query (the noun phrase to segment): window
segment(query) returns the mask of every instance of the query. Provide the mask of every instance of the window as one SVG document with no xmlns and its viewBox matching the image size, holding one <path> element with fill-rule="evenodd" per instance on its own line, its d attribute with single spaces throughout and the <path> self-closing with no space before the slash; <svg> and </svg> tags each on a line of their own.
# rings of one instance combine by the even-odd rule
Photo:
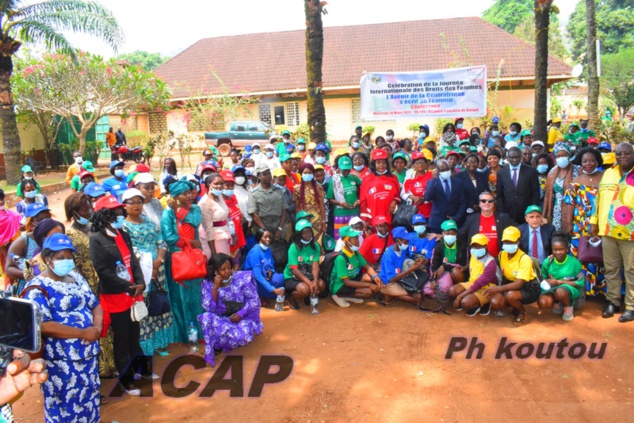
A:
<svg viewBox="0 0 634 423">
<path fill-rule="evenodd" d="M 299 107 L 297 102 L 286 103 L 286 125 L 293 127 L 299 125 Z"/>
<path fill-rule="evenodd" d="M 285 110 L 284 106 L 275 106 L 274 109 L 274 117 L 275 125 L 285 125 Z"/>
<path fill-rule="evenodd" d="M 253 131 L 257 132 L 260 131 L 260 125 L 256 123 L 251 123 L 253 124 L 249 124 L 248 129 L 248 131 Z"/>
<path fill-rule="evenodd" d="M 238 132 L 244 132 L 246 131 L 246 127 L 244 123 L 236 123 L 234 130 Z"/>
</svg>

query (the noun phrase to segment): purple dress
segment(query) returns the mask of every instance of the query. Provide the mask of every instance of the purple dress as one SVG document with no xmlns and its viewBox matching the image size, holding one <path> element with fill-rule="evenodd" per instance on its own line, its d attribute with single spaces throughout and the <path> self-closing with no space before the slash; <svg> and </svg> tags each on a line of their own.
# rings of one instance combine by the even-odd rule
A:
<svg viewBox="0 0 634 423">
<path fill-rule="evenodd" d="M 203 332 L 205 343 L 205 360 L 214 366 L 214 349 L 220 349 L 226 352 L 245 345 L 253 341 L 254 337 L 262 332 L 263 326 L 259 315 L 260 309 L 260 303 L 253 274 L 251 271 L 235 271 L 229 286 L 218 288 L 218 302 L 214 301 L 212 294 L 213 290 L 213 283 L 207 280 L 203 281 L 202 286 L 203 307 L 206 312 L 198 316 Z M 226 311 L 224 301 L 234 301 L 244 303 L 244 307 L 236 313 L 243 317 L 239 323 L 230 322 L 230 316 L 222 316 Z"/>
</svg>

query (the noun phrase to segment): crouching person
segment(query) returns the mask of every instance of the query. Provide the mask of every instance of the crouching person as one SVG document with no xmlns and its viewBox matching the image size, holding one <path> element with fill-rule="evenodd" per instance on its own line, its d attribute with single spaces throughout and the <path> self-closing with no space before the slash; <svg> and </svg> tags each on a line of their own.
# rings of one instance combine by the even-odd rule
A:
<svg viewBox="0 0 634 423">
<path fill-rule="evenodd" d="M 447 293 L 450 287 L 465 280 L 465 275 L 467 263 L 466 246 L 461 240 L 457 238 L 458 228 L 456 222 L 452 220 L 448 220 L 443 222 L 441 226 L 443 238 L 434 247 L 431 259 L 431 281 L 425 288 L 425 292 L 433 292 L 437 289 Z"/>
<path fill-rule="evenodd" d="M 542 265 L 542 275 L 544 279 L 541 285 L 541 294 L 538 300 L 538 305 L 540 309 L 552 309 L 555 314 L 562 314 L 563 321 L 570 321 L 574 319 L 573 310 L 573 306 L 577 306 L 579 302 L 584 296 L 584 276 L 582 270 L 582 266 L 578 259 L 568 254 L 569 250 L 569 240 L 567 235 L 562 232 L 555 232 L 553 236 L 552 243 L 553 256 L 546 259 Z"/>
<path fill-rule="evenodd" d="M 449 295 L 453 300 L 453 305 L 456 310 L 466 310 L 467 316 L 472 317 L 479 313 L 482 315 L 488 315 L 490 311 L 490 299 L 483 293 L 488 289 L 497 285 L 501 282 L 502 274 L 494 258 L 488 253 L 488 238 L 482 234 L 477 234 L 472 237 L 470 245 L 469 278 L 467 282 L 463 282 L 452 286 L 449 290 Z"/>
<path fill-rule="evenodd" d="M 340 254 L 335 258 L 333 267 L 330 278 L 330 290 L 334 301 L 341 307 L 349 307 L 349 302 L 359 303 L 368 298 L 379 291 L 383 283 L 376 271 L 370 266 L 359 252 L 359 242 L 358 235 L 360 234 L 349 226 L 344 226 L 339 231 L 341 239 L 345 242 Z M 361 270 L 365 270 L 365 273 L 361 274 Z"/>
</svg>

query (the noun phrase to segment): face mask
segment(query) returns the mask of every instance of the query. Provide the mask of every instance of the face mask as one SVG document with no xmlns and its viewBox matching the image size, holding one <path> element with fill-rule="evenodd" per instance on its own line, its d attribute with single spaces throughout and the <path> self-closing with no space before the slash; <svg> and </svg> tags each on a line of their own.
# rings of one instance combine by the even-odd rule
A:
<svg viewBox="0 0 634 423">
<path fill-rule="evenodd" d="M 77 223 L 83 226 L 84 226 L 88 225 L 89 221 L 89 219 L 83 217 L 77 214 L 75 215 L 76 219 L 75 219 Z"/>
<path fill-rule="evenodd" d="M 233 276 L 232 274 L 232 276 L 225 280 L 222 280 L 222 284 L 226 284 L 225 285 L 229 283 L 231 280 Z"/>
<path fill-rule="evenodd" d="M 305 182 L 309 182 L 313 181 L 314 175 L 312 174 L 302 174 L 302 180 Z"/>
<path fill-rule="evenodd" d="M 348 245 L 349 249 L 354 252 L 356 252 L 360 249 L 358 248 L 360 247 L 352 245 Z"/>
<path fill-rule="evenodd" d="M 582 172 L 587 175 L 592 175 L 598 171 L 598 168 L 595 168 L 593 171 L 589 172 L 588 172 L 584 170 Z"/>
<path fill-rule="evenodd" d="M 483 173 L 487 172 L 487 168 L 486 167 L 481 169 L 479 168 L 477 168 L 476 171 L 482 173 Z"/>
<path fill-rule="evenodd" d="M 492 131 L 491 134 L 494 137 L 498 137 L 499 135 L 499 131 Z"/>
<path fill-rule="evenodd" d="M 114 173 L 115 177 L 120 178 L 126 175 L 123 169 L 118 169 L 114 171 Z"/>
<path fill-rule="evenodd" d="M 240 176 L 235 178 L 236 184 L 241 185 L 243 185 L 245 181 L 245 177 Z"/>
<path fill-rule="evenodd" d="M 304 240 L 303 238 L 300 240 L 302 244 L 307 245 L 311 243 L 313 239 L 312 236 L 310 240 Z"/>
<path fill-rule="evenodd" d="M 81 157 L 75 157 L 74 161 L 75 161 L 76 164 L 81 165 L 83 162 L 83 158 Z"/>
<path fill-rule="evenodd" d="M 569 158 L 567 157 L 560 157 L 556 159 L 556 162 L 559 168 L 564 168 L 568 166 L 569 162 Z"/>
<path fill-rule="evenodd" d="M 115 229 L 121 229 L 123 226 L 125 219 L 125 217 L 123 216 L 117 216 L 117 220 L 115 222 L 111 223 L 111 226 Z"/>
<path fill-rule="evenodd" d="M 426 226 L 424 225 L 415 225 L 414 227 L 413 225 L 414 231 L 418 234 L 422 234 L 425 232 L 426 228 Z"/>
<path fill-rule="evenodd" d="M 248 187 L 249 186 L 252 186 L 254 183 L 250 178 L 247 182 Z"/>
<path fill-rule="evenodd" d="M 58 276 L 61 277 L 65 276 L 71 272 L 75 267 L 73 259 L 65 259 L 59 260 L 51 261 L 52 266 L 50 266 L 51 270 Z"/>
<path fill-rule="evenodd" d="M 581 127 L 580 132 L 584 133 L 588 133 L 589 131 L 589 129 L 587 128 L 582 128 Z"/>
<path fill-rule="evenodd" d="M 266 155 L 268 158 L 272 158 L 273 156 L 273 152 L 268 151 L 267 150 Z"/>
<path fill-rule="evenodd" d="M 31 180 L 34 178 L 25 176 L 22 178 L 25 180 Z"/>
<path fill-rule="evenodd" d="M 319 156 L 321 157 L 315 157 L 315 162 L 318 164 L 324 164 L 326 161 L 326 157 Z"/>
<path fill-rule="evenodd" d="M 383 238 L 387 237 L 388 233 L 387 235 L 387 231 L 385 234 L 382 234 L 377 228 L 377 236 L 381 238 Z"/>
<path fill-rule="evenodd" d="M 276 183 L 273 184 L 274 187 L 283 188 L 283 187 L 276 182 Z"/>
<path fill-rule="evenodd" d="M 445 180 L 449 180 L 451 176 L 451 171 L 442 171 L 444 172 L 440 172 L 439 175 L 440 179 Z"/>
<path fill-rule="evenodd" d="M 541 174 L 546 173 L 548 170 L 548 165 L 538 165 L 536 168 L 537 171 Z"/>
<path fill-rule="evenodd" d="M 252 154 L 257 155 L 261 154 L 260 153 L 260 150 L 258 149 L 254 149 L 252 152 Z"/>
<path fill-rule="evenodd" d="M 27 198 L 31 199 L 36 197 L 37 193 L 36 191 L 28 191 L 30 192 L 25 192 L 24 195 Z"/>
<path fill-rule="evenodd" d="M 387 134 L 386 139 L 389 141 L 393 140 L 393 136 L 392 135 L 388 135 Z"/>
<path fill-rule="evenodd" d="M 443 237 L 445 241 L 445 243 L 449 245 L 453 245 L 456 241 L 456 235 L 444 235 Z"/>
<path fill-rule="evenodd" d="M 381 172 L 377 171 L 376 172 L 377 174 L 382 175 L 383 175 L 387 173 L 387 169 Z"/>
<path fill-rule="evenodd" d="M 478 259 L 482 258 L 486 253 L 486 249 L 484 248 L 471 248 L 470 251 L 472 255 Z"/>
<path fill-rule="evenodd" d="M 532 153 L 532 158 L 534 159 L 537 155 L 537 153 Z"/>
<path fill-rule="evenodd" d="M 354 148 L 358 148 L 359 146 L 359 142 L 352 142 L 351 145 Z"/>
<path fill-rule="evenodd" d="M 302 144 L 301 144 L 297 146 L 297 148 L 299 151 L 303 151 L 305 150 L 305 146 Z"/>
<path fill-rule="evenodd" d="M 358 171 L 362 171 L 364 169 L 364 165 L 356 165 L 352 167 L 354 168 L 354 170 Z"/>
<path fill-rule="evenodd" d="M 246 167 L 246 171 L 249 171 L 253 176 L 255 173 L 255 168 L 253 167 Z"/>
<path fill-rule="evenodd" d="M 222 195 L 223 191 L 221 190 L 215 189 L 211 189 L 210 191 L 214 196 L 218 197 Z"/>
<path fill-rule="evenodd" d="M 403 243 L 399 244 L 399 249 L 402 251 L 406 251 L 409 247 L 409 245 L 407 244 L 401 244 Z"/>
<path fill-rule="evenodd" d="M 227 197 L 231 197 L 233 195 L 234 191 L 235 190 L 222 190 L 222 194 Z"/>
<path fill-rule="evenodd" d="M 511 131 L 508 133 L 512 136 L 516 136 L 517 134 L 517 132 L 515 131 Z"/>
<path fill-rule="evenodd" d="M 457 130 L 458 129 L 462 129 L 463 125 L 464 124 L 460 123 L 456 125 Z"/>
<path fill-rule="evenodd" d="M 516 244 L 503 244 L 502 249 L 509 254 L 513 254 L 517 252 L 518 248 L 518 245 Z"/>
<path fill-rule="evenodd" d="M 266 251 L 267 249 L 268 251 L 269 247 L 270 246 L 263 244 L 261 241 L 259 244 L 262 249 Z"/>
</svg>

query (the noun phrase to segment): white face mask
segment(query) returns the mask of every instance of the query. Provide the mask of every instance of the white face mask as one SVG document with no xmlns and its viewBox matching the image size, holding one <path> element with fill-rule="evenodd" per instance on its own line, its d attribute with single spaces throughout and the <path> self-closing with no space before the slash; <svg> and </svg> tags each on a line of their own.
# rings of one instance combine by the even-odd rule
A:
<svg viewBox="0 0 634 423">
<path fill-rule="evenodd" d="M 451 176 L 451 171 L 442 171 L 444 172 L 439 172 L 439 175 L 440 179 L 445 180 L 449 180 Z"/>
<path fill-rule="evenodd" d="M 76 156 L 74 160 L 76 164 L 81 165 L 83 162 L 83 158 L 80 156 L 77 157 Z"/>
<path fill-rule="evenodd" d="M 245 177 L 239 176 L 235 178 L 236 184 L 241 185 L 243 185 L 245 181 Z"/>
</svg>

